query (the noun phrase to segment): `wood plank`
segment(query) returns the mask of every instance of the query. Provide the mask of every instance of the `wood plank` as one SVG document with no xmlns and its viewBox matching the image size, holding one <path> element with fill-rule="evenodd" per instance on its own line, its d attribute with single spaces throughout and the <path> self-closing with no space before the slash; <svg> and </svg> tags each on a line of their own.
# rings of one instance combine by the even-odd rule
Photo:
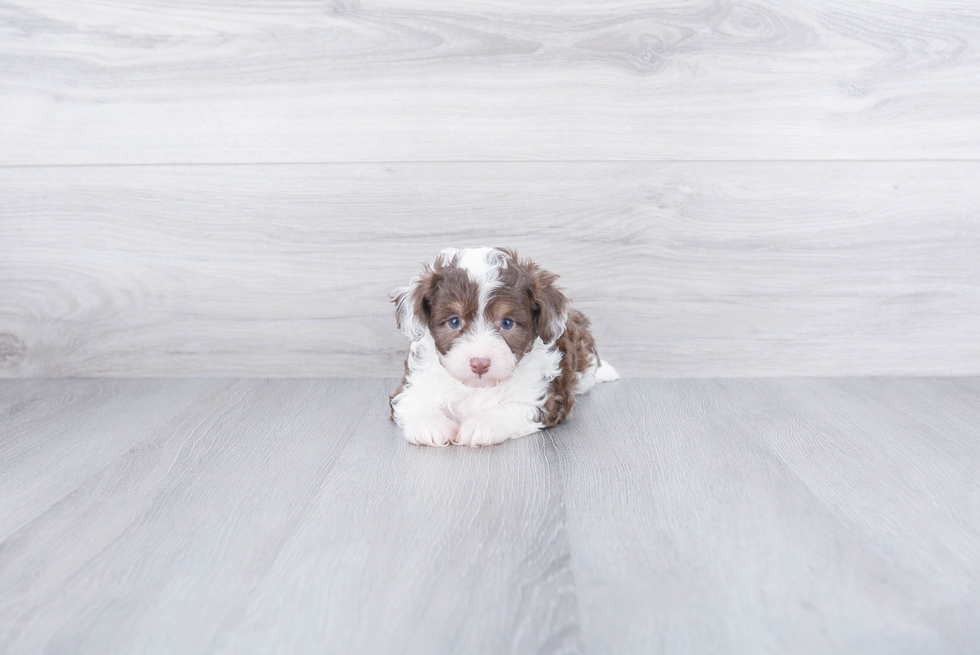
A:
<svg viewBox="0 0 980 655">
<path fill-rule="evenodd" d="M 577 650 L 578 629 L 554 449 L 545 440 L 531 439 L 496 449 L 423 449 L 406 444 L 388 419 L 386 401 L 396 382 L 371 380 L 236 381 L 216 396 L 204 397 L 185 420 L 164 404 L 142 410 L 173 419 L 175 428 L 144 439 L 143 445 L 85 481 L 75 492 L 6 539 L 0 549 L 0 651 L 187 653 L 348 652 L 565 652 Z M 113 407 L 92 405 L 93 413 L 115 412 Z M 124 389 L 141 383 L 128 380 L 111 383 Z M 67 408 L 53 412 L 66 419 L 73 413 Z M 60 383 L 47 383 L 56 396 Z"/>
<path fill-rule="evenodd" d="M 386 397 L 395 380 L 41 380 L 0 382 L 0 481 L 61 474 L 75 487 L 0 536 L 0 652 L 196 653 L 321 652 L 626 652 L 967 653 L 980 636 L 973 620 L 980 606 L 978 444 L 980 378 L 936 379 L 631 380 L 600 386 L 581 399 L 568 422 L 547 432 L 487 449 L 409 447 L 386 417 Z M 34 501 L 31 495 L 3 492 L 0 525 Z M 111 450 L 111 435 L 128 433 L 135 445 L 98 466 L 89 464 L 98 452 Z"/>
<path fill-rule="evenodd" d="M 918 615 L 938 632 L 945 634 L 960 652 L 967 652 L 980 642 L 980 628 L 974 620 L 980 613 L 980 394 L 966 391 L 954 379 L 849 379 L 832 382 L 812 380 L 785 380 L 775 384 L 743 380 L 718 383 L 741 414 L 751 415 L 751 428 L 845 526 L 881 558 L 933 589 L 915 602 Z"/>
<path fill-rule="evenodd" d="M 0 372 L 1 376 L 398 376 L 406 343 L 395 328 L 387 296 L 444 246 L 509 245 L 560 274 L 572 299 L 592 318 L 601 352 L 627 376 L 840 375 L 874 374 L 967 375 L 980 373 L 980 186 L 980 162 L 691 162 L 666 164 L 532 163 L 156 167 L 0 168 Z"/>
<path fill-rule="evenodd" d="M 238 622 L 215 642 L 219 653 L 263 652 L 255 643 L 271 643 L 284 652 L 310 651 L 310 642 L 329 646 L 315 651 L 362 653 L 561 653 L 581 651 L 574 582 L 569 562 L 557 458 L 550 441 L 539 438 L 524 439 L 491 448 L 421 448 L 407 444 L 387 416 L 386 397 L 380 394 L 364 404 L 365 419 L 320 494 L 310 500 L 305 517 L 242 612 Z"/>
<path fill-rule="evenodd" d="M 206 652 L 209 639 L 247 599 L 250 589 L 272 564 L 278 549 L 302 519 L 307 495 L 316 493 L 362 417 L 357 404 L 384 385 L 374 381 L 323 384 L 296 380 L 273 383 L 268 381 L 208 382 L 217 393 L 205 393 L 191 409 L 174 411 L 162 393 L 132 409 L 151 423 L 167 423 L 169 429 L 133 432 L 138 445 L 80 482 L 72 493 L 5 539 L 0 560 L 0 589 L 4 589 L 0 613 L 0 650 L 11 652 L 50 650 L 78 652 Z M 110 421 L 117 409 L 109 405 L 91 410 Z M 109 383 L 119 390 L 139 386 L 139 380 Z M 70 451 L 58 461 L 62 469 L 73 466 Z M 68 431 L 73 442 L 85 441 L 84 432 Z M 168 381 L 166 388 L 188 387 L 186 381 Z M 73 413 L 62 411 L 59 418 L 70 419 Z"/>
<path fill-rule="evenodd" d="M 398 1 L 321 0 L 217 2 L 206 5 L 122 1 L 13 0 L 0 9 L 0 164 L 185 163 L 489 160 L 864 159 L 980 158 L 979 5 L 967 1 L 907 0 L 885 3 L 760 1 L 749 4 L 692 0 L 653 4 L 637 0 L 597 3 L 512 2 L 414 3 L 410 9 Z"/>
<path fill-rule="evenodd" d="M 789 380 L 635 380 L 598 388 L 576 410 L 571 421 L 551 431 L 561 457 L 568 531 L 586 651 L 595 652 L 965 653 L 977 639 L 975 624 L 980 568 L 974 555 L 980 534 L 974 517 L 980 504 L 974 472 L 980 461 L 975 443 L 939 424 L 923 425 L 917 419 L 930 408 L 918 395 L 954 396 L 961 422 L 978 418 L 974 398 L 953 390 L 952 382 Z M 939 452 L 953 441 L 964 458 L 958 465 L 953 451 Z M 868 396 L 874 396 L 873 407 L 862 407 Z"/>
<path fill-rule="evenodd" d="M 174 417 L 191 413 L 194 404 L 212 402 L 229 383 L 218 381 L 192 381 L 135 380 L 131 381 L 91 380 L 23 381 L 5 380 L 0 383 L 0 506 L 0 541 L 49 510 L 87 481 L 122 459 L 130 458 L 145 447 L 145 442 L 172 433 L 176 428 Z"/>
</svg>

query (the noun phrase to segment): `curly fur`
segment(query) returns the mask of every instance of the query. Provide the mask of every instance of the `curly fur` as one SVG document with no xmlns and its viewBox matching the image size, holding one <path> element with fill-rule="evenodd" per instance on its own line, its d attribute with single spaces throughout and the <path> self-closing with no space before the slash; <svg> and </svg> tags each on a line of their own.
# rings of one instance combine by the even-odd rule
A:
<svg viewBox="0 0 980 655">
<path fill-rule="evenodd" d="M 575 395 L 589 391 L 596 382 L 619 379 L 615 369 L 599 359 L 586 315 L 569 307 L 568 299 L 557 283 L 558 277 L 506 248 L 445 249 L 432 265 L 426 265 L 408 286 L 393 293 L 398 326 L 413 340 L 406 362 L 404 380 L 390 400 L 392 417 L 412 444 L 439 446 L 454 444 L 477 446 L 494 444 L 562 423 L 572 409 Z"/>
</svg>

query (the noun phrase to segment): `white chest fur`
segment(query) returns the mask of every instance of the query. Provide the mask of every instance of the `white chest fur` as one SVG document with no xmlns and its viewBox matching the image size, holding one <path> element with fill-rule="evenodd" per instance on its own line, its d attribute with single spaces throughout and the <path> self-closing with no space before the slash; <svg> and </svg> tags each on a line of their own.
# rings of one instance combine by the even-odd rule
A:
<svg viewBox="0 0 980 655">
<path fill-rule="evenodd" d="M 531 350 L 523 357 L 510 377 L 493 387 L 475 388 L 467 386 L 452 376 L 442 365 L 432 337 L 427 334 L 412 343 L 408 363 L 408 375 L 401 393 L 393 400 L 393 412 L 396 423 L 403 428 L 411 441 L 410 430 L 419 431 L 422 441 L 438 440 L 438 430 L 419 427 L 426 424 L 439 426 L 444 417 L 461 427 L 460 435 L 470 436 L 466 427 L 469 418 L 478 419 L 484 426 L 482 431 L 491 430 L 495 433 L 485 438 L 494 443 L 533 432 L 544 426 L 537 420 L 538 412 L 545 400 L 549 384 L 560 372 L 561 352 L 555 348 L 548 348 L 540 339 L 536 340 Z"/>
<path fill-rule="evenodd" d="M 475 414 L 486 412 L 502 405 L 516 403 L 537 411 L 543 404 L 549 383 L 560 371 L 561 352 L 556 349 L 549 350 L 541 340 L 537 339 L 531 351 L 522 358 L 511 377 L 493 387 L 485 388 L 469 387 L 450 375 L 440 363 L 433 339 L 429 334 L 412 343 L 409 361 L 409 374 L 408 385 L 440 399 L 441 409 L 456 421 L 461 421 Z"/>
</svg>

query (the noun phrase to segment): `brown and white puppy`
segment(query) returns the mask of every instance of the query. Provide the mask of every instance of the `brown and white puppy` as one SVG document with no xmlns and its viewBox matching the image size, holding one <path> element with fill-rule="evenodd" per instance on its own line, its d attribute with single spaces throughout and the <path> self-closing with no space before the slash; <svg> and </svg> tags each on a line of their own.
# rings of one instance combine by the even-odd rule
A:
<svg viewBox="0 0 980 655">
<path fill-rule="evenodd" d="M 445 249 L 431 266 L 426 265 L 408 286 L 393 293 L 398 327 L 413 340 L 406 362 L 404 380 L 391 399 L 392 419 L 403 429 L 406 439 L 413 444 L 439 446 L 454 444 L 478 446 L 495 444 L 558 424 L 566 418 L 574 403 L 574 395 L 589 391 L 595 383 L 619 379 L 614 367 L 599 359 L 586 316 L 569 307 L 568 299 L 556 284 L 557 276 L 503 248 Z"/>
</svg>

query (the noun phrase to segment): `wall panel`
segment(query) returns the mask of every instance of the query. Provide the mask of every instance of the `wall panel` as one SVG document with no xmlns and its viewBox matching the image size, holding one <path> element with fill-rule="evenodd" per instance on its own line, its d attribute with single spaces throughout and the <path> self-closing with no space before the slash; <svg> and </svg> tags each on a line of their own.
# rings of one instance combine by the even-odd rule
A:
<svg viewBox="0 0 980 655">
<path fill-rule="evenodd" d="M 677 376 L 941 374 L 980 374 L 980 164 L 960 162 L 695 162 L 687 163 L 364 164 L 269 166 L 35 167 L 0 169 L 0 374 L 7 376 L 397 376 L 406 342 L 394 326 L 388 295 L 445 245 L 511 245 L 558 273 L 572 298 L 592 317 L 602 352 L 628 376 Z"/>
</svg>

